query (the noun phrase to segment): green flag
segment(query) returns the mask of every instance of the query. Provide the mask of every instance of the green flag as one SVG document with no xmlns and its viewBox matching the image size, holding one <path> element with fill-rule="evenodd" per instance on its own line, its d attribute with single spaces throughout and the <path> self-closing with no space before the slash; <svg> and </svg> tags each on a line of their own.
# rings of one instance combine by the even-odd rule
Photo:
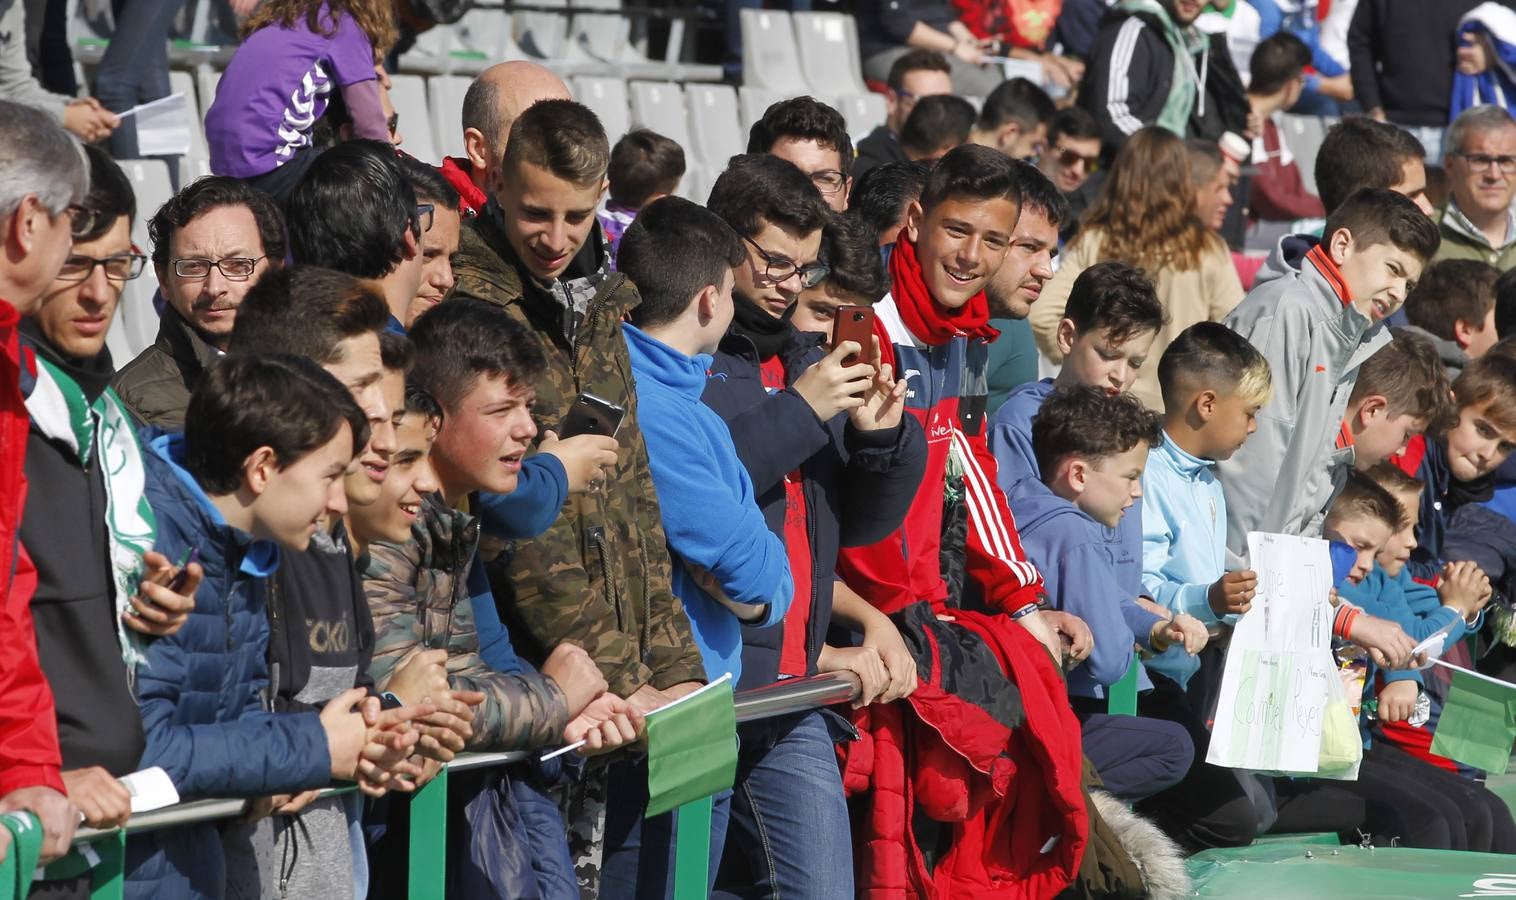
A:
<svg viewBox="0 0 1516 900">
<path fill-rule="evenodd" d="M 1452 671 L 1452 681 L 1431 746 L 1432 752 L 1493 774 L 1506 773 L 1513 745 L 1516 741 L 1516 686 L 1438 661 Z"/>
<path fill-rule="evenodd" d="M 37 817 L 29 811 L 22 810 L 0 816 L 0 827 L 10 833 L 10 846 L 0 863 L 0 900 L 23 900 L 27 897 L 38 861 L 44 837 L 43 830 Z"/>
<path fill-rule="evenodd" d="M 735 714 L 731 678 L 730 674 L 647 715 L 648 771 L 649 798 L 646 815 L 653 816 L 732 787 L 735 777 L 737 754 Z"/>
</svg>

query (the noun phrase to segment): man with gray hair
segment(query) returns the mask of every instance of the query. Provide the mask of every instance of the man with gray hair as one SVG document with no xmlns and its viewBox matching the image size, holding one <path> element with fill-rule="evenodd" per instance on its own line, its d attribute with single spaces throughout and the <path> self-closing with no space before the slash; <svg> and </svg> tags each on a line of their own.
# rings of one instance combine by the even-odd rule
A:
<svg viewBox="0 0 1516 900">
<path fill-rule="evenodd" d="M 1516 194 L 1516 122 L 1502 106 L 1485 105 L 1467 109 L 1451 124 L 1447 136 L 1446 166 L 1451 190 L 1450 200 L 1440 216 L 1441 244 L 1435 259 L 1467 259 L 1492 264 L 1503 272 L 1516 266 L 1516 219 L 1509 209 Z"/>
<path fill-rule="evenodd" d="M 524 61 L 512 61 L 494 65 L 476 77 L 465 94 L 461 118 L 466 156 L 445 158 L 439 171 L 459 193 L 466 216 L 478 215 L 498 187 L 500 165 L 513 123 L 531 104 L 548 99 L 572 99 L 569 89 L 557 75 L 537 64 Z"/>
<path fill-rule="evenodd" d="M 60 772 L 61 759 L 53 697 L 40 667 L 30 607 L 37 572 L 19 543 L 19 524 L 25 493 L 24 452 L 30 424 L 21 387 L 23 378 L 30 381 L 35 365 L 18 345 L 19 317 L 33 313 L 71 251 L 74 231 L 88 231 L 92 215 L 80 205 L 88 189 L 88 165 L 81 145 L 44 111 L 0 100 L 0 694 L 6 701 L 0 708 L 0 813 L 23 809 L 36 813 L 44 829 L 43 860 L 55 858 L 66 852 L 81 814 L 68 800 Z M 9 849 L 0 841 L 0 858 Z"/>
</svg>

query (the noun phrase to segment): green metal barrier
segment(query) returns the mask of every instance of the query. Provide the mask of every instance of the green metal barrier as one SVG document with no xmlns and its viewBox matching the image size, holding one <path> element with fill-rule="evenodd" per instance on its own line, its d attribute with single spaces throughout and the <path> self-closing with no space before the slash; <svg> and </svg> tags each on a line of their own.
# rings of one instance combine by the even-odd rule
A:
<svg viewBox="0 0 1516 900">
<path fill-rule="evenodd" d="M 1123 677 L 1108 689 L 1108 714 L 1115 715 L 1136 716 L 1138 672 L 1142 664 L 1134 652 L 1128 668 Z"/>
<path fill-rule="evenodd" d="M 448 773 L 527 760 L 528 752 L 510 752 L 462 754 L 443 768 L 435 778 L 412 795 L 407 893 L 410 900 L 445 900 L 448 793 Z M 244 815 L 249 801 L 238 799 L 214 799 L 190 802 L 133 816 L 124 828 L 104 830 L 80 829 L 75 838 L 75 848 L 88 843 L 100 861 L 92 868 L 92 900 L 122 900 L 124 888 L 124 854 L 127 835 Z M 735 703 L 738 724 L 850 701 L 856 697 L 861 685 L 851 673 L 837 673 L 786 681 L 737 694 Z M 712 800 L 708 797 L 679 808 L 675 868 L 675 900 L 694 900 L 708 896 Z M 351 785 L 323 789 L 320 798 L 349 793 L 357 789 Z"/>
</svg>

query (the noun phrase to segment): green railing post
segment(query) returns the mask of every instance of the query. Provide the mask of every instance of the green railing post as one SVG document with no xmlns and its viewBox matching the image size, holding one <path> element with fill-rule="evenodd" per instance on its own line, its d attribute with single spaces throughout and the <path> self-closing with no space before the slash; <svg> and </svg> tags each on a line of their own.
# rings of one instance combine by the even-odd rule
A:
<svg viewBox="0 0 1516 900">
<path fill-rule="evenodd" d="M 99 856 L 99 862 L 91 871 L 91 900 L 122 900 L 124 893 L 124 864 L 126 833 L 124 829 L 113 834 L 92 842 L 91 846 Z"/>
<path fill-rule="evenodd" d="M 444 765 L 433 779 L 414 793 L 410 802 L 409 835 L 408 900 L 446 900 L 446 860 L 448 793 L 448 768 Z"/>
<path fill-rule="evenodd" d="M 1128 668 L 1123 677 L 1108 689 L 1108 714 L 1113 715 L 1135 716 L 1137 700 L 1137 674 L 1141 663 L 1134 652 Z"/>
<path fill-rule="evenodd" d="M 674 873 L 674 900 L 706 900 L 709 895 L 709 868 L 713 798 L 707 797 L 678 807 L 676 822 L 676 849 Z"/>
</svg>

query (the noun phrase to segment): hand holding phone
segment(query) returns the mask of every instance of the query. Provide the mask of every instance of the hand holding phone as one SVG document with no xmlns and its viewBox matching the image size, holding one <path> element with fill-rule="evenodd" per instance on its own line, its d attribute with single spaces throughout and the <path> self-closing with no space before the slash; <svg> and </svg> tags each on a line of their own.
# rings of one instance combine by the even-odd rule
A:
<svg viewBox="0 0 1516 900">
<path fill-rule="evenodd" d="M 863 354 L 871 345 L 871 339 L 874 332 L 875 310 L 870 306 L 843 306 L 836 309 L 831 338 L 831 346 L 835 348 L 845 341 L 853 341 L 861 348 L 861 352 L 850 354 L 842 360 L 842 366 L 851 366 L 863 361 Z"/>
<path fill-rule="evenodd" d="M 134 630 L 150 636 L 160 637 L 174 634 L 181 628 L 194 606 L 194 596 L 203 575 L 203 569 L 198 563 L 198 549 L 189 549 L 182 555 L 178 566 L 171 566 L 164 554 L 151 550 L 143 556 L 145 572 L 139 584 L 138 593 L 130 599 L 131 606 L 123 615 L 124 622 Z"/>
</svg>

